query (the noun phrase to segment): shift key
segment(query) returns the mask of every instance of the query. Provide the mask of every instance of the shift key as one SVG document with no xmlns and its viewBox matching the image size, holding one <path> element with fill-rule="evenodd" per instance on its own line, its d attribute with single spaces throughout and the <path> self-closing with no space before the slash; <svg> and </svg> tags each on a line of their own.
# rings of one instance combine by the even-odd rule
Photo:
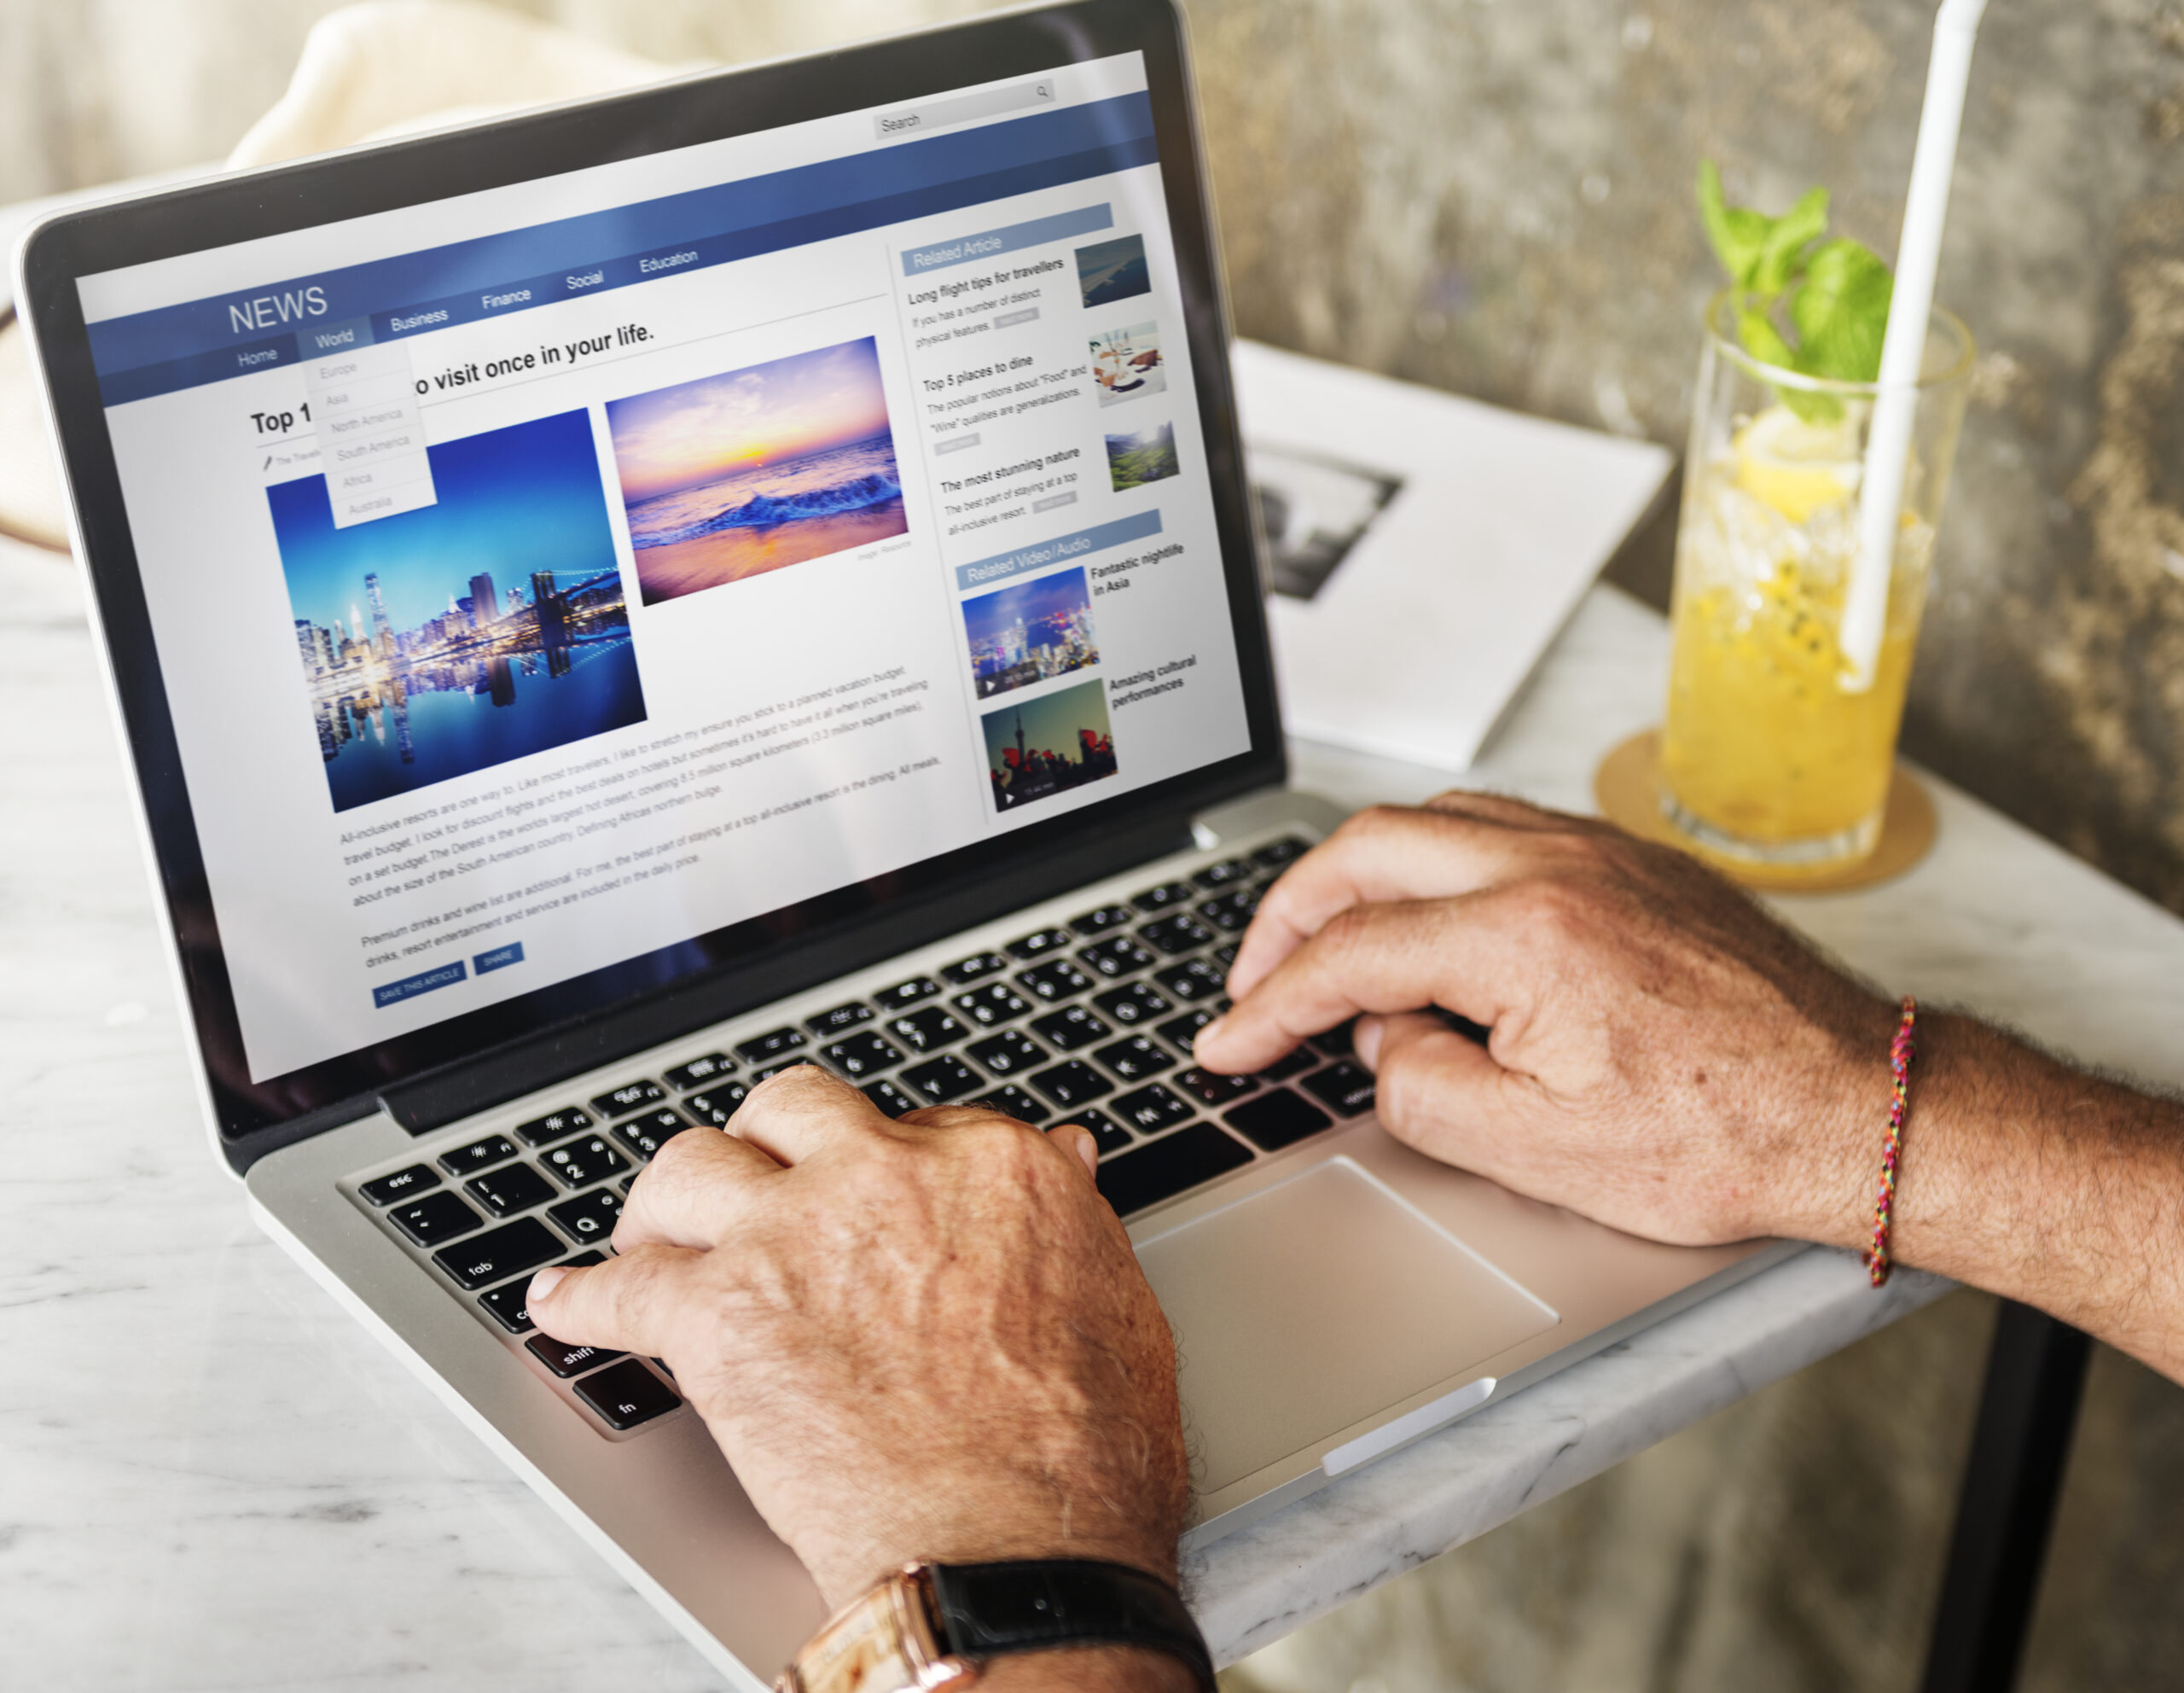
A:
<svg viewBox="0 0 2184 1693">
<path fill-rule="evenodd" d="M 535 1218 L 526 1218 L 433 1254 L 434 1262 L 464 1289 L 475 1289 L 508 1278 L 559 1257 L 566 1249 L 561 1242 Z"/>
</svg>

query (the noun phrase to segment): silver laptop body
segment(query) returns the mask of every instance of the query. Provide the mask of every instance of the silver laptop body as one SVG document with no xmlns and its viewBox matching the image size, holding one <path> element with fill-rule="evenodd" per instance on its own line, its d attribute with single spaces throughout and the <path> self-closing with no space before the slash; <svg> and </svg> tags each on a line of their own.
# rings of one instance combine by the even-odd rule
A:
<svg viewBox="0 0 2184 1693">
<path fill-rule="evenodd" d="M 259 1223 L 739 1686 L 760 1688 L 822 1618 L 809 1576 L 758 1517 L 663 1365 L 557 1346 L 528 1325 L 520 1292 L 534 1268 L 604 1249 L 622 1194 L 668 1135 L 728 1124 L 744 1091 L 786 1062 L 824 1063 L 893 1112 L 949 1099 L 1095 1128 L 1101 1176 L 1179 1337 L 1201 1545 L 1773 1261 L 1781 1247 L 1676 1249 L 1644 1243 L 1431 1162 L 1381 1132 L 1341 1030 L 1252 1079 L 1199 1073 L 1188 1052 L 1258 895 L 1339 815 L 1286 787 L 1179 21 L 1153 0 L 1083 0 L 71 214 L 27 236 L 18 267 L 197 1044 L 207 1122 Z M 825 688 L 738 694 L 776 660 Z M 856 660 L 811 669 L 816 630 Z"/>
</svg>

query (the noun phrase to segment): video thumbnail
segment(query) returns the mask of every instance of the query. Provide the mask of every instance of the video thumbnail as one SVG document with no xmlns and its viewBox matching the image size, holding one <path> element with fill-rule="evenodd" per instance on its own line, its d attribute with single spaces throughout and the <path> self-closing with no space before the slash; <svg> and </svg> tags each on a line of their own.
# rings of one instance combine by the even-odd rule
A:
<svg viewBox="0 0 2184 1693">
<path fill-rule="evenodd" d="M 1150 293 L 1149 273 L 1141 236 L 1133 235 L 1077 249 L 1075 253 L 1083 305 L 1089 309 Z"/>
<path fill-rule="evenodd" d="M 1165 422 L 1136 433 L 1105 435 L 1105 445 L 1113 491 L 1118 492 L 1177 475 L 1180 467 L 1174 440 L 1173 422 Z"/>
<path fill-rule="evenodd" d="M 1095 680 L 986 714 L 982 719 L 996 807 L 1003 812 L 1117 775 L 1118 768 L 1102 684 Z"/>
<path fill-rule="evenodd" d="M 1089 584 L 1081 567 L 1012 586 L 963 603 L 976 695 L 986 698 L 1098 664 L 1099 657 L 1089 604 Z"/>
<path fill-rule="evenodd" d="M 1165 361 L 1159 347 L 1156 323 L 1148 322 L 1106 333 L 1090 342 L 1090 352 L 1100 405 L 1106 406 L 1166 392 Z"/>
<path fill-rule="evenodd" d="M 642 600 L 648 605 L 857 548 L 908 532 L 897 465 L 874 338 L 866 337 L 607 403 L 607 409 Z"/>
<path fill-rule="evenodd" d="M 647 715 L 589 416 L 579 410 L 429 447 L 436 505 L 336 530 L 323 477 L 315 475 L 270 487 L 268 497 L 334 809 L 338 812 L 638 722 Z"/>
</svg>

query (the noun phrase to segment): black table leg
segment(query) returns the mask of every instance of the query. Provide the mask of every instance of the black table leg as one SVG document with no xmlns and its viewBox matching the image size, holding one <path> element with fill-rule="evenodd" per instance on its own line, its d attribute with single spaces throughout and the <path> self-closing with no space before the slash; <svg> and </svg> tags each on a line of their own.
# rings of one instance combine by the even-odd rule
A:
<svg viewBox="0 0 2184 1693">
<path fill-rule="evenodd" d="M 2080 1402 L 2090 1346 L 2087 1335 L 2030 1307 L 2006 1300 L 2001 1305 L 1923 1681 L 1924 1693 L 2006 1693 L 2015 1680 Z"/>
</svg>

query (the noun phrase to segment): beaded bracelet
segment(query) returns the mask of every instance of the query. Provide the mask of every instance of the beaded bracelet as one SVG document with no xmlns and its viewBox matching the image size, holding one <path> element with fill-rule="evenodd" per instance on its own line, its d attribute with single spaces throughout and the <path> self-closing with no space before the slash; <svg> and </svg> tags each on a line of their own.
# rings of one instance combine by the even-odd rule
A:
<svg viewBox="0 0 2184 1693">
<path fill-rule="evenodd" d="M 1879 1184 L 1875 1204 L 1872 1248 L 1864 1256 L 1871 1283 L 1877 1289 L 1885 1285 L 1891 1273 L 1892 1214 L 1902 1143 L 1902 1127 L 1907 1111 L 1908 1071 L 1915 1054 L 1916 1000 L 1908 995 L 1902 999 L 1901 1020 L 1891 1046 L 1891 1066 L 1893 1085 Z"/>
</svg>

